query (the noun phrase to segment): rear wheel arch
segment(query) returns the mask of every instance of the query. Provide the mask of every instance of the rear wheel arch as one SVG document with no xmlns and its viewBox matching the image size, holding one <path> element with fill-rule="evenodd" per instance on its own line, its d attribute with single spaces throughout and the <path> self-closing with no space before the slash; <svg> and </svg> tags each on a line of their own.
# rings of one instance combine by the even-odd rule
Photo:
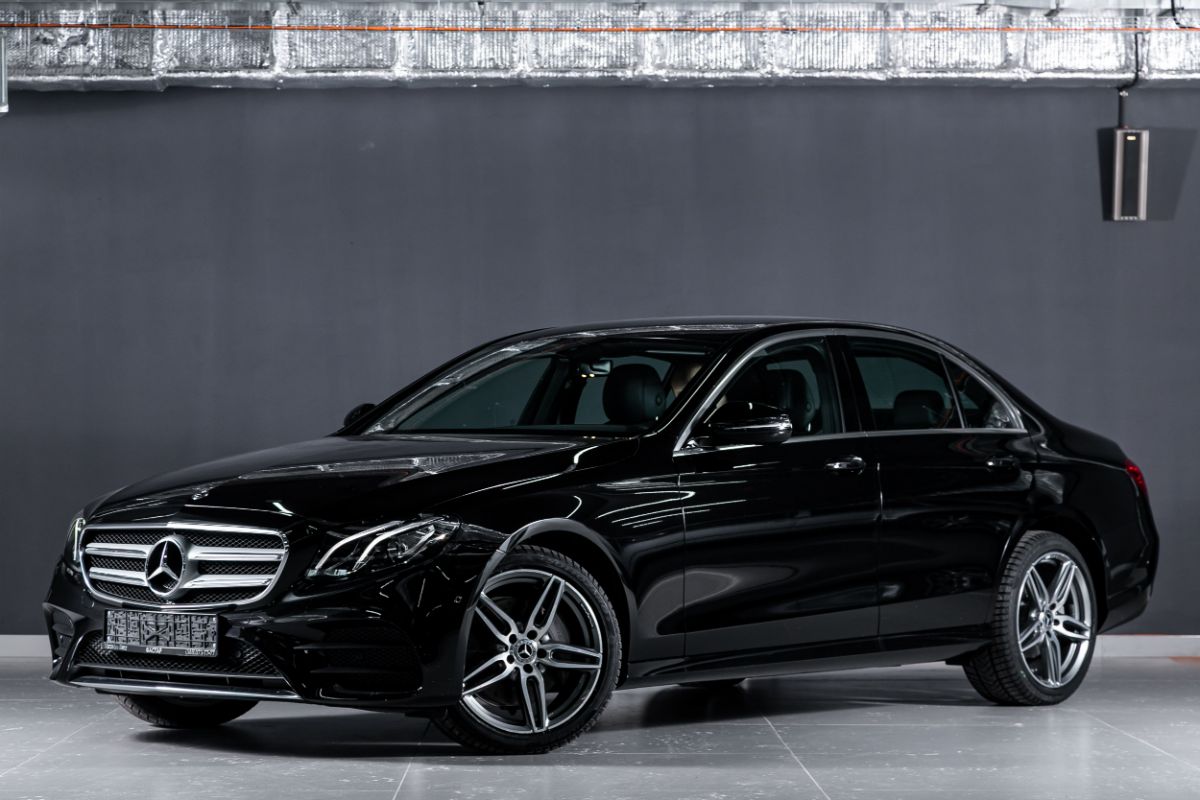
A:
<svg viewBox="0 0 1200 800">
<path fill-rule="evenodd" d="M 1062 510 L 1058 512 L 1042 514 L 1028 519 L 1013 533 L 1005 549 L 1004 557 L 998 569 L 1002 571 L 1016 545 L 1024 535 L 1038 531 L 1045 531 L 1061 535 L 1079 550 L 1085 560 L 1092 579 L 1095 595 L 1098 628 L 1102 628 L 1108 612 L 1106 559 L 1102 542 L 1094 526 L 1075 515 Z"/>
</svg>

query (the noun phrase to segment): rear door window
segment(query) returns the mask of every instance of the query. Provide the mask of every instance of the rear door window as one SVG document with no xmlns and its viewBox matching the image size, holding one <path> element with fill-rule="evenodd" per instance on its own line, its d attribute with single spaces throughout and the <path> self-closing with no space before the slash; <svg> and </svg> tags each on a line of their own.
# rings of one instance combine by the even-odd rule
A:
<svg viewBox="0 0 1200 800">
<path fill-rule="evenodd" d="M 870 422 L 874 430 L 921 430 L 962 428 L 957 406 L 941 356 L 934 352 L 910 344 L 882 339 L 849 338 L 847 342 L 851 359 L 860 375 L 870 413 Z"/>
</svg>

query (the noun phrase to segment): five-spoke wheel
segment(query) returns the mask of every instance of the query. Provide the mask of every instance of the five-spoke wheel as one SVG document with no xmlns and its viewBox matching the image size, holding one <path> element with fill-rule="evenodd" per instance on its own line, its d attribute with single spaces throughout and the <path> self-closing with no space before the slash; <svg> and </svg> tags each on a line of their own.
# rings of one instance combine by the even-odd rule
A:
<svg viewBox="0 0 1200 800">
<path fill-rule="evenodd" d="M 1042 556 L 1028 568 L 1021 586 L 1017 619 L 1019 645 L 1024 664 L 1036 681 L 1053 690 L 1070 683 L 1086 661 L 1092 638 L 1092 607 L 1090 589 L 1079 565 L 1066 553 L 1054 551 Z"/>
<path fill-rule="evenodd" d="M 1060 702 L 1070 696 L 1080 684 L 1090 663 L 1096 631 L 1096 606 L 1088 564 L 1076 547 L 1060 534 L 1044 531 L 1027 533 L 1013 549 L 998 587 L 992 621 L 992 644 L 969 657 L 963 666 L 970 681 L 983 696 L 998 703 L 1017 705 L 1040 705 Z"/>
<path fill-rule="evenodd" d="M 531 547 L 519 549 L 487 580 L 475 606 L 467 645 L 461 703 L 439 718 L 439 725 L 455 738 L 478 749 L 506 752 L 535 752 L 552 748 L 584 731 L 600 713 L 613 688 L 620 656 L 620 640 L 611 604 L 593 577 L 577 564 L 554 551 Z"/>
<path fill-rule="evenodd" d="M 479 662 L 469 662 L 463 690 L 465 707 L 486 724 L 510 733 L 538 733 L 566 723 L 586 704 L 596 686 L 603 663 L 603 636 L 595 611 L 582 593 L 562 576 L 536 569 L 507 570 L 489 580 L 474 611 L 480 624 L 470 650 Z"/>
</svg>

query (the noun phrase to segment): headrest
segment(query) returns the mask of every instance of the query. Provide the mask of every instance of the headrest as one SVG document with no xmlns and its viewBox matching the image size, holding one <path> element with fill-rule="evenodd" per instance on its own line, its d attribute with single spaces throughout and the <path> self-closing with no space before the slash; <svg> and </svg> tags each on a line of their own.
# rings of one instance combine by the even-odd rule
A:
<svg viewBox="0 0 1200 800">
<path fill-rule="evenodd" d="M 766 394 L 763 377 L 763 369 L 746 369 L 741 372 L 732 382 L 725 391 L 724 398 L 726 402 L 747 402 L 762 403 Z"/>
<path fill-rule="evenodd" d="M 603 392 L 603 408 L 610 422 L 623 425 L 638 425 L 656 417 L 663 412 L 665 405 L 665 390 L 656 370 L 647 364 L 623 364 L 613 368 L 605 382 Z"/>
<path fill-rule="evenodd" d="M 936 427 L 942 423 L 945 406 L 941 393 L 935 390 L 904 390 L 897 395 L 893 404 L 893 417 L 892 428 L 897 429 L 924 429 Z"/>
<path fill-rule="evenodd" d="M 766 371 L 768 403 L 782 409 L 791 417 L 794 428 L 797 433 L 808 432 L 816 411 L 814 402 L 809 392 L 807 379 L 800 371 L 792 369 L 780 369 Z"/>
</svg>

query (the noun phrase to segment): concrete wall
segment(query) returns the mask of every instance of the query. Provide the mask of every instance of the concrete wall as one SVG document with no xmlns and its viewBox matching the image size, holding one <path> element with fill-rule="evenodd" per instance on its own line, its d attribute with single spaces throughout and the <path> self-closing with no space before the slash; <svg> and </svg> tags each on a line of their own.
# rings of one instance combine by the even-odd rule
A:
<svg viewBox="0 0 1200 800">
<path fill-rule="evenodd" d="M 379 398 L 436 363 L 487 337 L 534 326 L 583 320 L 679 314 L 805 314 L 895 322 L 946 337 L 1004 373 L 1052 411 L 1117 438 L 1145 470 L 1164 542 L 1159 587 L 1148 615 L 1124 631 L 1200 633 L 1192 567 L 1200 558 L 1200 438 L 1194 412 L 1200 397 L 1200 178 L 1183 181 L 1173 222 L 1103 223 L 1095 131 L 1115 123 L 1115 94 L 1108 90 L 859 88 L 810 89 L 186 91 L 145 94 L 14 94 L 0 137 L 0 633 L 37 633 L 43 593 L 72 512 L 96 494 L 155 472 L 234 452 L 324 434 L 357 402 Z M 1133 98 L 1131 123 L 1178 130 L 1157 154 L 1155 186 L 1171 194 L 1179 187 L 1188 132 L 1200 127 L 1200 91 L 1152 90 Z"/>
</svg>

